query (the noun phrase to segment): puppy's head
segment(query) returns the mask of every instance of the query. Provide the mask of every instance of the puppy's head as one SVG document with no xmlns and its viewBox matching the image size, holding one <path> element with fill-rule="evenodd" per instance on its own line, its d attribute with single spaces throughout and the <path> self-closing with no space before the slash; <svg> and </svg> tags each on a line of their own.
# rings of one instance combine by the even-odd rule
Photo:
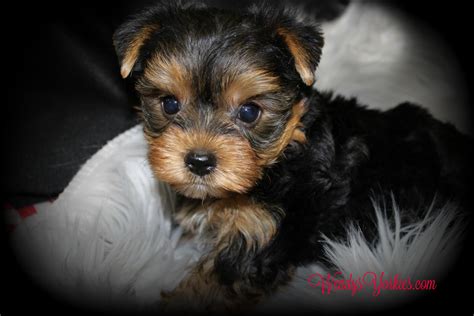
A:
<svg viewBox="0 0 474 316">
<path fill-rule="evenodd" d="M 121 73 L 124 78 L 130 76 L 136 79 L 136 88 L 140 95 L 146 136 L 149 143 L 149 160 L 155 175 L 189 198 L 224 197 L 230 193 L 245 193 L 258 183 L 264 169 L 277 161 L 291 141 L 304 142 L 304 135 L 300 128 L 300 120 L 306 110 L 305 93 L 315 81 L 314 73 L 319 61 L 323 40 L 317 25 L 286 9 L 275 9 L 267 6 L 253 7 L 239 13 L 210 8 L 197 4 L 158 5 L 138 15 L 120 27 L 114 35 L 114 42 L 121 66 Z"/>
</svg>

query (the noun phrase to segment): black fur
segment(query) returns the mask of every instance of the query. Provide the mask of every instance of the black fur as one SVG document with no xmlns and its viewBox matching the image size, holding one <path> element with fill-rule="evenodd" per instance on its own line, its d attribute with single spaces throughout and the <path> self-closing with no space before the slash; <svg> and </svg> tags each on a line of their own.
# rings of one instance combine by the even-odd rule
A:
<svg viewBox="0 0 474 316">
<path fill-rule="evenodd" d="M 472 139 L 458 132 L 452 125 L 435 120 L 424 108 L 408 103 L 403 103 L 388 111 L 370 110 L 358 104 L 356 100 L 314 90 L 303 83 L 297 72 L 290 52 L 280 37 L 275 35 L 275 27 L 284 26 L 292 30 L 310 57 L 312 69 L 317 66 L 321 52 L 322 40 L 315 23 L 304 24 L 286 11 L 265 6 L 241 13 L 192 6 L 176 9 L 153 8 L 125 25 L 116 33 L 115 42 L 120 60 L 135 31 L 146 23 L 157 21 L 164 27 L 142 48 L 136 71 L 146 67 L 147 56 L 156 51 L 167 53 L 179 51 L 182 62 L 192 64 L 196 69 L 195 87 L 200 99 L 193 105 L 199 109 L 208 109 L 219 88 L 215 83 L 226 70 L 218 65 L 233 67 L 255 64 L 280 77 L 281 91 L 263 97 L 271 100 L 275 109 L 266 125 L 250 131 L 226 126 L 225 133 L 243 134 L 255 148 L 261 150 L 276 141 L 288 119 L 290 106 L 300 99 L 307 98 L 308 111 L 302 120 L 308 144 L 291 143 L 277 163 L 265 169 L 260 181 L 248 194 L 257 201 L 269 206 L 268 211 L 281 207 L 285 213 L 277 235 L 271 243 L 257 252 L 246 252 L 243 239 L 237 241 L 219 254 L 215 260 L 215 269 L 221 283 L 231 289 L 234 282 L 245 283 L 245 295 L 251 296 L 260 291 L 268 293 L 289 280 L 289 272 L 293 267 L 324 259 L 321 240 L 322 234 L 335 238 L 343 238 L 349 223 L 359 224 L 368 238 L 374 238 L 372 197 L 390 203 L 392 195 L 402 210 L 404 218 L 421 218 L 420 210 L 433 202 L 440 205 L 454 200 L 467 210 L 470 205 L 469 188 L 472 182 Z M 154 105 L 142 98 L 146 124 L 153 128 Z M 192 129 L 193 122 L 185 113 L 176 119 L 183 129 Z M 137 71 L 139 90 L 144 88 Z M 167 126 L 156 126 L 155 130 L 163 130 Z"/>
</svg>

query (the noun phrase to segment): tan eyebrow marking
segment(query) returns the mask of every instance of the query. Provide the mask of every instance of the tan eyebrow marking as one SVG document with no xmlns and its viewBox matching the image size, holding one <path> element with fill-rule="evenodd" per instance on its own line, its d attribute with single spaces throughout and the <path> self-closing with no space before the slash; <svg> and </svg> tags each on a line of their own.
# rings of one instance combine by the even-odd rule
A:
<svg viewBox="0 0 474 316">
<path fill-rule="evenodd" d="M 222 81 L 221 85 L 223 102 L 228 105 L 235 106 L 240 104 L 251 97 L 276 91 L 280 88 L 278 77 L 277 77 L 262 69 L 253 69 L 255 70 L 246 71 L 238 74 L 225 77 Z"/>
<path fill-rule="evenodd" d="M 176 57 L 165 57 L 160 54 L 155 54 L 148 62 L 144 72 L 144 77 L 147 81 L 147 85 L 151 85 L 160 90 L 176 97 L 183 103 L 188 103 L 191 99 L 193 94 L 192 89 L 192 84 L 190 72 L 186 68 Z"/>
</svg>

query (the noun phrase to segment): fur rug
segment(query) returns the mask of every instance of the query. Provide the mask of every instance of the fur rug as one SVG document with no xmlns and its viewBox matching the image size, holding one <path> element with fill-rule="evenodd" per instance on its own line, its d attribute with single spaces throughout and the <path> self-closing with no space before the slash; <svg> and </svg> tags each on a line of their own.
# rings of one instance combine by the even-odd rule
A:
<svg viewBox="0 0 474 316">
<path fill-rule="evenodd" d="M 20 263 L 46 288 L 57 295 L 80 305 L 109 310 L 147 311 L 154 308 L 160 299 L 160 292 L 172 290 L 200 257 L 202 250 L 199 241 L 180 242 L 181 229 L 172 226 L 173 194 L 167 186 L 154 179 L 146 159 L 146 146 L 141 126 L 136 126 L 111 141 L 86 163 L 55 202 L 20 223 L 11 235 Z M 379 4 L 356 2 L 351 4 L 343 16 L 330 24 L 324 25 L 326 43 L 316 85 L 321 89 L 330 89 L 342 94 L 357 96 L 362 102 L 386 108 L 407 100 L 427 105 L 437 118 L 453 122 L 462 130 L 467 131 L 465 101 L 456 64 L 443 47 L 434 37 L 408 19 Z M 330 294 L 312 281 L 311 277 L 340 271 L 344 279 L 361 277 L 368 271 L 378 275 L 384 272 L 387 278 L 436 279 L 442 275 L 457 251 L 463 229 L 456 205 L 448 204 L 438 210 L 426 204 L 424 220 L 415 223 L 402 221 L 395 197 L 390 201 L 377 202 L 374 196 L 373 210 L 374 224 L 378 229 L 378 240 L 364 240 L 359 226 L 347 226 L 347 240 L 331 240 L 323 236 L 330 267 L 318 263 L 297 269 L 294 280 L 256 308 L 260 311 L 279 311 L 289 306 L 312 310 L 383 307 L 416 296 L 416 292 L 384 291 L 375 299 L 361 300 L 356 297 L 374 297 L 374 287 L 366 287 L 355 294 L 350 290 L 334 290 Z"/>
</svg>

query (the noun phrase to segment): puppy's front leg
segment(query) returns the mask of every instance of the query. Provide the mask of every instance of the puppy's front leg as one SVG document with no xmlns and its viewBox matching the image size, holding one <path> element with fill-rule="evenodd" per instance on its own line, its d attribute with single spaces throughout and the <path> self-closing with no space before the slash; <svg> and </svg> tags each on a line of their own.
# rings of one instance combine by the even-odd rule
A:
<svg viewBox="0 0 474 316">
<path fill-rule="evenodd" d="M 264 289 L 255 285 L 255 278 L 262 277 L 256 272 L 261 264 L 259 256 L 274 237 L 284 214 L 279 208 L 262 204 L 244 196 L 237 196 L 198 205 L 186 205 L 177 213 L 176 218 L 180 224 L 188 231 L 198 234 L 199 238 L 210 244 L 211 249 L 199 262 L 186 279 L 182 281 L 174 291 L 163 295 L 165 305 L 167 310 L 178 311 L 235 311 L 250 307 L 259 301 L 264 293 Z"/>
</svg>

